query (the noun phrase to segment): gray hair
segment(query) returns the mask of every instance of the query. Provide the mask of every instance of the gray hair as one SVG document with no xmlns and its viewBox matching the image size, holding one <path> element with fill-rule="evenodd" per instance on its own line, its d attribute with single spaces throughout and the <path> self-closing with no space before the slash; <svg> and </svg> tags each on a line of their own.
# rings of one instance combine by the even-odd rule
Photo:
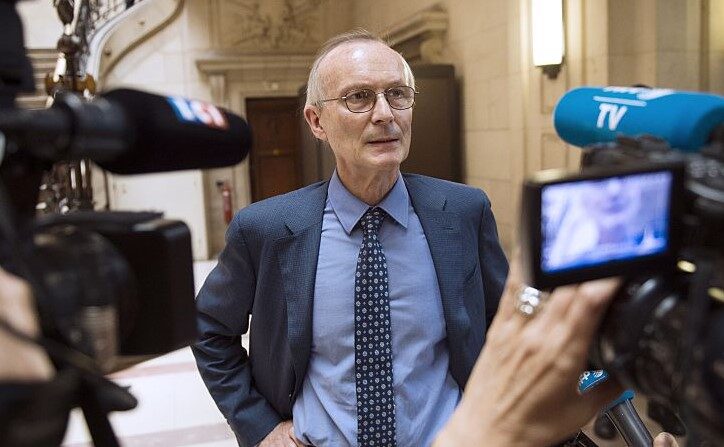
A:
<svg viewBox="0 0 724 447">
<path fill-rule="evenodd" d="M 358 28 L 336 36 L 328 40 L 321 48 L 318 52 L 311 68 L 307 85 L 306 105 L 316 105 L 320 107 L 324 104 L 320 102 L 324 97 L 324 88 L 323 83 L 320 77 L 319 68 L 323 59 L 334 49 L 346 43 L 361 41 L 378 42 L 383 44 L 389 47 L 388 43 L 379 37 L 362 28 Z M 415 82 L 413 73 L 408 63 L 400 53 L 398 53 L 403 64 L 404 80 L 408 86 L 415 88 Z"/>
</svg>

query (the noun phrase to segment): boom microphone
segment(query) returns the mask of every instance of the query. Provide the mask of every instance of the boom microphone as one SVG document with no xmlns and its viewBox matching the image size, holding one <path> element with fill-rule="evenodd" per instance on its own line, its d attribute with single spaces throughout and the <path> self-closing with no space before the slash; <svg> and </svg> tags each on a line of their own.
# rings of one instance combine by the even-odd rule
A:
<svg viewBox="0 0 724 447">
<path fill-rule="evenodd" d="M 166 97 L 129 89 L 117 89 L 104 94 L 90 102 L 84 101 L 74 94 L 59 95 L 51 108 L 43 110 L 0 110 L 0 131 L 23 150 L 42 160 L 53 161 L 89 158 L 105 169 L 118 174 L 134 174 L 223 167 L 239 163 L 249 152 L 252 141 L 250 128 L 242 118 L 212 105 L 180 97 Z"/>
<path fill-rule="evenodd" d="M 724 97 L 707 93 L 686 92 L 667 89 L 657 89 L 626 87 L 606 87 L 602 88 L 582 87 L 567 92 L 559 101 L 554 112 L 554 126 L 559 136 L 566 142 L 581 147 L 596 143 L 615 141 L 618 135 L 638 136 L 642 134 L 650 135 L 664 139 L 673 147 L 685 151 L 696 151 L 706 144 L 716 127 L 724 122 Z"/>
<path fill-rule="evenodd" d="M 131 174 L 193 169 L 215 168 L 233 165 L 242 161 L 251 148 L 252 138 L 250 127 L 242 118 L 225 110 L 203 102 L 179 97 L 165 97 L 128 89 L 117 89 L 102 95 L 105 99 L 122 107 L 135 133 L 128 152 L 110 162 L 98 163 L 104 168 L 118 174 Z"/>
</svg>

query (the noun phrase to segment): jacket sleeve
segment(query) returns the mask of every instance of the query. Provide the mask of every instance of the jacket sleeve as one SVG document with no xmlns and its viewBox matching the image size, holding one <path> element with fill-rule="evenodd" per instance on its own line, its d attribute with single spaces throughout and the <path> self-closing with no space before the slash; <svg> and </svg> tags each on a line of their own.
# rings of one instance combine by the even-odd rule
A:
<svg viewBox="0 0 724 447">
<path fill-rule="evenodd" d="M 241 342 L 241 335 L 247 332 L 256 288 L 256 278 L 254 266 L 240 226 L 240 215 L 236 215 L 227 233 L 227 244 L 220 255 L 218 263 L 206 280 L 196 300 L 197 311 L 198 339 L 192 348 L 201 376 L 218 407 L 235 433 L 240 445 L 257 445 L 282 419 L 263 396 L 254 388 L 249 357 Z"/>
<path fill-rule="evenodd" d="M 507 260 L 499 241 L 496 223 L 492 211 L 490 202 L 487 196 L 483 192 L 483 209 L 479 229 L 478 241 L 479 245 L 478 251 L 485 296 L 485 306 L 487 329 L 489 327 L 497 311 L 499 302 L 502 295 L 509 268 Z"/>
</svg>

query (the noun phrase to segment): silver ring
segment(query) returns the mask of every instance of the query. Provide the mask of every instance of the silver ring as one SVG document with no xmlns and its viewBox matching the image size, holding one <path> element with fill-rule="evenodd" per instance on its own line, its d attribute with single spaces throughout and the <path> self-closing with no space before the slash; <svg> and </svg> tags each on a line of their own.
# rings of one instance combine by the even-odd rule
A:
<svg viewBox="0 0 724 447">
<path fill-rule="evenodd" d="M 516 297 L 516 309 L 522 314 L 527 317 L 533 317 L 542 307 L 548 294 L 532 287 L 524 285 L 520 287 Z"/>
</svg>

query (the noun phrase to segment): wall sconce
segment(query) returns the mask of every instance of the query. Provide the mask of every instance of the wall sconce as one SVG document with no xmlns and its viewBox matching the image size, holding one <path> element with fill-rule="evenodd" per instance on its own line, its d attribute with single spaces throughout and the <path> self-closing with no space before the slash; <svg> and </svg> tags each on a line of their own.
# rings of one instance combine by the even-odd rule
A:
<svg viewBox="0 0 724 447">
<path fill-rule="evenodd" d="M 565 51 L 563 13 L 563 0 L 531 0 L 532 57 L 534 65 L 542 68 L 543 73 L 550 79 L 555 79 L 560 71 Z"/>
</svg>

